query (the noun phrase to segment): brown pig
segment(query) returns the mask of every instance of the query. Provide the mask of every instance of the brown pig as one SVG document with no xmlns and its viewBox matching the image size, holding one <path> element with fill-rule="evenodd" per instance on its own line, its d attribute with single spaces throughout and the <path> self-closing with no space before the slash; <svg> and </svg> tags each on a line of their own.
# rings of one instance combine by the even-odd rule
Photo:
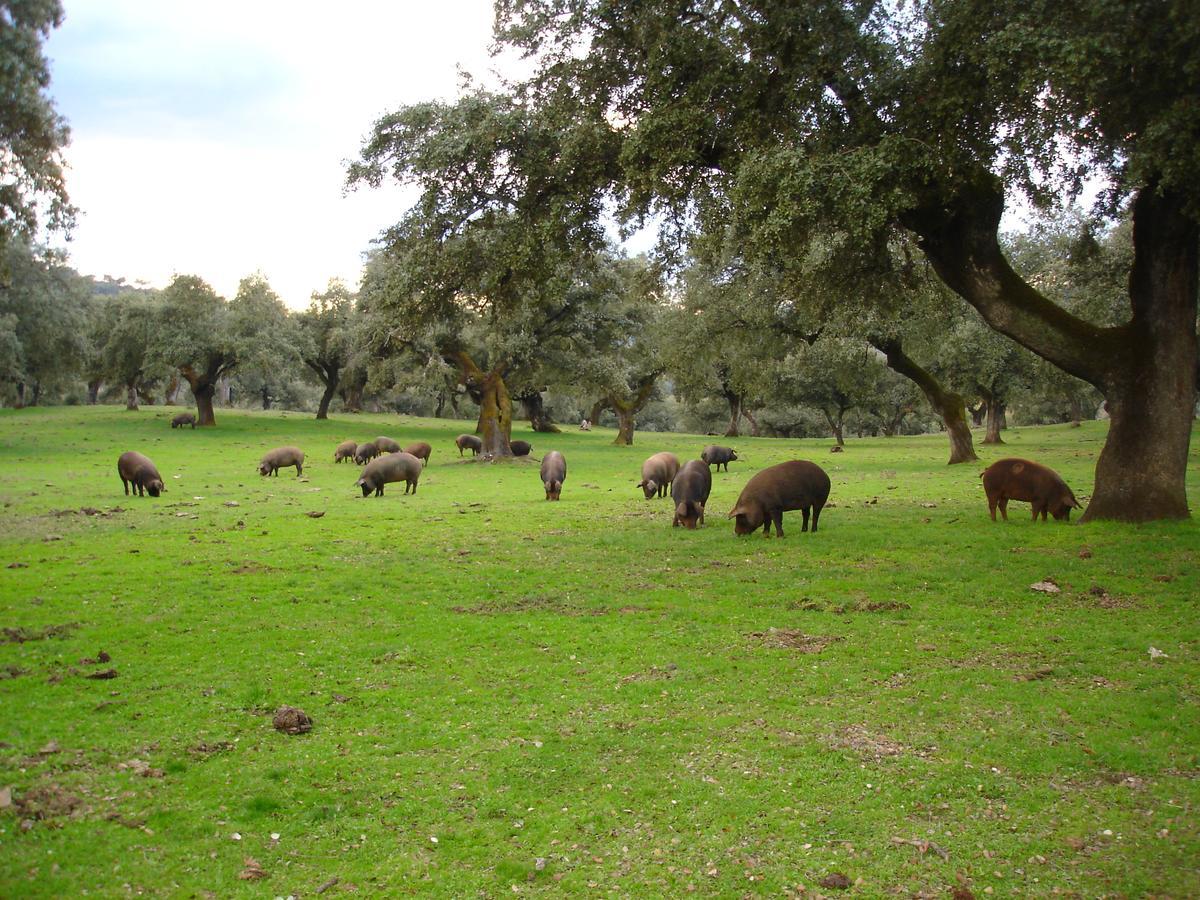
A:
<svg viewBox="0 0 1200 900">
<path fill-rule="evenodd" d="M 519 457 L 529 455 L 532 449 L 532 445 L 528 442 L 523 440 L 510 441 L 510 446 L 513 456 Z"/>
<path fill-rule="evenodd" d="M 1057 520 L 1069 520 L 1071 508 L 1081 508 L 1071 490 L 1057 473 L 1045 466 L 1028 460 L 1016 458 L 1005 458 L 994 463 L 981 473 L 991 518 L 995 522 L 997 506 L 1000 510 L 1003 518 L 1007 521 L 1007 504 L 1009 500 L 1032 502 L 1032 520 L 1037 521 L 1039 514 L 1044 522 L 1048 512 Z"/>
<path fill-rule="evenodd" d="M 732 461 L 737 461 L 738 457 L 735 451 L 731 448 L 715 445 L 709 445 L 701 452 L 700 456 L 704 463 L 709 466 L 715 465 L 718 472 L 721 470 L 721 465 L 725 465 L 725 471 L 728 472 L 728 463 Z"/>
<path fill-rule="evenodd" d="M 812 532 L 816 532 L 820 513 L 827 500 L 831 485 L 827 472 L 810 461 L 793 460 L 763 469 L 748 481 L 728 517 L 735 519 L 735 534 L 740 535 L 750 534 L 763 525 L 764 537 L 770 537 L 770 524 L 774 523 L 777 537 L 783 537 L 782 524 L 783 511 L 803 510 L 803 531 L 809 531 L 810 510 L 812 515 Z"/>
<path fill-rule="evenodd" d="M 559 451 L 549 451 L 542 459 L 540 470 L 540 477 L 545 489 L 547 500 L 560 501 L 561 490 L 566 477 L 566 465 L 564 456 Z"/>
<path fill-rule="evenodd" d="M 357 445 L 354 457 L 356 464 L 362 465 L 379 456 L 380 452 L 379 448 L 372 442 L 365 442 Z"/>
<path fill-rule="evenodd" d="M 345 460 L 353 460 L 356 452 L 357 446 L 356 442 L 352 440 L 347 440 L 338 445 L 335 451 L 334 463 L 339 463 Z"/>
<path fill-rule="evenodd" d="M 375 438 L 373 442 L 381 453 L 389 453 L 398 452 L 402 449 L 399 444 L 390 438 L 383 436 Z"/>
<path fill-rule="evenodd" d="M 181 428 L 190 425 L 193 430 L 196 428 L 196 418 L 194 414 L 190 413 L 182 413 L 175 416 L 171 421 L 171 428 Z"/>
<path fill-rule="evenodd" d="M 164 483 L 157 469 L 150 459 L 139 453 L 130 451 L 122 454 L 118 460 L 118 474 L 122 481 L 126 496 L 130 494 L 131 483 L 135 494 L 143 497 L 147 492 L 155 498 L 165 491 Z"/>
<path fill-rule="evenodd" d="M 474 435 L 468 434 L 462 434 L 457 437 L 455 443 L 462 457 L 464 449 L 471 449 L 473 456 L 477 455 L 482 449 L 482 442 L 480 438 Z"/>
<path fill-rule="evenodd" d="M 646 459 L 641 468 L 642 479 L 637 486 L 643 489 L 645 498 L 649 499 L 655 496 L 662 497 L 666 495 L 670 485 L 679 469 L 679 462 L 677 457 L 669 452 L 660 452 Z"/>
<path fill-rule="evenodd" d="M 422 460 L 423 465 L 427 465 L 431 454 L 431 445 L 425 442 L 416 442 L 404 448 L 404 452 L 408 453 Z"/>
<path fill-rule="evenodd" d="M 287 446 L 274 449 L 265 454 L 259 463 L 258 470 L 261 476 L 273 475 L 277 476 L 279 468 L 295 466 L 299 478 L 302 474 L 304 454 L 299 448 Z"/>
<path fill-rule="evenodd" d="M 383 497 L 385 483 L 406 481 L 405 493 L 416 493 L 418 480 L 422 470 L 422 462 L 416 457 L 404 451 L 383 455 L 368 464 L 355 484 L 361 488 L 365 499 L 373 490 L 376 497 Z"/>
<path fill-rule="evenodd" d="M 700 460 L 689 460 L 679 470 L 671 484 L 671 497 L 675 504 L 675 513 L 672 523 L 673 527 L 683 526 L 689 529 L 694 529 L 703 524 L 705 507 L 712 485 L 712 476 L 707 462 Z"/>
</svg>

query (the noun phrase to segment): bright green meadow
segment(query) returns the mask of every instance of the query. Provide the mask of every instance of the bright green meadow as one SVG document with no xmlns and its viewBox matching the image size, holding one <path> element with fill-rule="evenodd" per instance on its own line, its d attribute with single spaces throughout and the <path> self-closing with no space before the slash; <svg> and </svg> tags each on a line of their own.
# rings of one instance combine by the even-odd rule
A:
<svg viewBox="0 0 1200 900">
<path fill-rule="evenodd" d="M 856 440 L 835 456 L 828 441 L 731 439 L 743 459 L 715 476 L 708 525 L 695 532 L 671 528 L 670 500 L 645 500 L 636 486 L 641 460 L 662 449 L 690 459 L 715 437 L 637 432 L 635 447 L 613 447 L 611 430 L 530 435 L 534 457 L 558 448 L 569 466 L 561 503 L 545 502 L 535 460 L 488 463 L 459 458 L 452 439 L 474 423 L 366 414 L 317 423 L 310 415 L 219 411 L 217 429 L 170 430 L 171 408 L 66 407 L 0 413 L 0 896 L 334 897 L 339 896 L 889 896 L 1200 897 L 1200 577 L 1200 526 L 1194 521 L 1145 525 L 1030 523 L 1028 504 L 1012 503 L 1009 522 L 990 522 L 978 472 L 1001 455 L 1030 456 L 1056 469 L 1086 498 L 1106 425 L 1009 429 L 1003 448 L 979 447 L 981 463 L 948 467 L 945 436 Z M 817 533 L 802 533 L 800 513 L 786 513 L 784 539 L 736 538 L 725 514 L 752 473 L 788 458 L 811 458 L 829 471 L 834 488 Z M 362 499 L 354 464 L 332 464 L 336 443 L 382 434 L 435 447 L 415 496 L 392 484 L 383 498 Z M 115 459 L 132 448 L 154 459 L 169 489 L 160 499 L 123 496 Z M 309 455 L 304 475 L 258 476 L 262 451 L 293 442 Z M 288 736 L 271 723 L 280 705 L 300 706 L 315 722 L 310 733 Z M 1189 493 L 1200 499 L 1200 434 L 1193 435 Z"/>
</svg>

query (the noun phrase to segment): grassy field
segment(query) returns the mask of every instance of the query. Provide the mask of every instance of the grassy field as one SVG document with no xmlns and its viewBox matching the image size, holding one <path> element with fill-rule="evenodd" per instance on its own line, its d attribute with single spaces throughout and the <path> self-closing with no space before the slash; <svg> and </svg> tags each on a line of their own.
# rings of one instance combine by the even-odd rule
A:
<svg viewBox="0 0 1200 900">
<path fill-rule="evenodd" d="M 826 441 L 734 440 L 744 460 L 715 476 L 708 526 L 694 533 L 671 528 L 669 500 L 646 501 L 636 487 L 641 460 L 660 449 L 694 458 L 711 437 L 638 433 L 635 448 L 611 447 L 612 432 L 516 435 L 565 454 L 569 471 L 561 503 L 545 503 L 535 461 L 488 464 L 459 459 L 452 440 L 471 423 L 364 415 L 319 423 L 304 415 L 218 411 L 218 429 L 170 431 L 170 409 L 67 408 L 0 413 L 0 896 L 330 896 L 697 895 L 1010 896 L 1200 896 L 1200 578 L 1200 528 L 1195 521 L 1144 526 L 1032 524 L 1023 503 L 1006 524 L 989 521 L 978 473 L 1000 455 L 1025 455 L 1054 466 L 1085 499 L 1106 426 L 1014 429 L 976 465 L 948 467 L 944 436 L 853 441 L 837 456 Z M 751 473 L 787 458 L 810 458 L 829 470 L 834 488 L 818 534 L 801 534 L 799 513 L 786 514 L 784 539 L 736 538 L 725 515 Z M 354 466 L 330 462 L 337 442 L 380 435 L 431 442 L 435 451 L 414 497 L 393 484 L 382 499 L 361 499 Z M 169 487 L 159 500 L 124 497 L 114 465 L 128 448 L 151 456 Z M 258 477 L 260 453 L 289 442 L 309 453 L 304 476 Z M 276 708 L 299 706 L 315 720 L 311 733 L 289 737 L 271 727 Z M 1194 436 L 1189 495 L 1200 499 L 1200 434 Z M 1058 594 L 1030 589 L 1051 579 Z"/>
</svg>

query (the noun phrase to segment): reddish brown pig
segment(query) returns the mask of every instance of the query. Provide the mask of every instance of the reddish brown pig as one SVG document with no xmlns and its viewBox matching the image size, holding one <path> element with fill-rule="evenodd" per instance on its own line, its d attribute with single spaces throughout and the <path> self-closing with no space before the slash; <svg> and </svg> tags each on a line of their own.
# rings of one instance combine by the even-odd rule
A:
<svg viewBox="0 0 1200 900">
<path fill-rule="evenodd" d="M 721 471 L 721 466 L 725 465 L 725 471 L 728 472 L 728 463 L 732 461 L 737 461 L 738 457 L 735 450 L 731 448 L 715 445 L 708 445 L 701 453 L 701 460 L 709 466 L 715 465 L 718 472 Z"/>
<path fill-rule="evenodd" d="M 405 493 L 416 493 L 417 485 L 422 469 L 422 463 L 418 458 L 406 452 L 398 452 L 384 455 L 368 464 L 355 484 L 362 489 L 364 499 L 373 491 L 376 497 L 383 497 L 385 483 L 406 481 Z"/>
<path fill-rule="evenodd" d="M 546 491 L 546 500 L 560 501 L 561 490 L 566 477 L 566 465 L 564 456 L 559 451 L 550 451 L 543 457 L 540 468 L 540 477 Z"/>
<path fill-rule="evenodd" d="M 175 416 L 171 421 L 171 428 L 181 428 L 190 425 L 193 430 L 196 428 L 196 418 L 194 414 L 190 413 L 182 413 Z"/>
<path fill-rule="evenodd" d="M 455 443 L 462 457 L 464 449 L 470 449 L 473 456 L 477 455 L 482 449 L 482 442 L 480 438 L 474 435 L 468 434 L 462 434 L 457 437 Z"/>
<path fill-rule="evenodd" d="M 801 510 L 803 514 L 803 531 L 808 531 L 811 510 L 813 533 L 817 530 L 819 515 L 827 500 L 831 485 L 828 474 L 813 462 L 796 460 L 769 467 L 759 472 L 748 481 L 728 517 L 735 519 L 735 534 L 740 535 L 750 534 L 762 525 L 765 537 L 769 537 L 771 524 L 774 523 L 777 537 L 783 537 L 782 522 L 783 512 L 790 510 Z"/>
<path fill-rule="evenodd" d="M 642 479 L 637 486 L 643 489 L 646 499 L 666 496 L 669 487 L 679 469 L 679 459 L 671 452 L 660 452 L 646 459 L 641 468 Z"/>
<path fill-rule="evenodd" d="M 1035 522 L 1040 515 L 1044 522 L 1048 512 L 1057 520 L 1069 520 L 1071 508 L 1082 508 L 1070 489 L 1059 475 L 1048 467 L 1028 460 L 1016 458 L 1007 458 L 998 461 L 987 468 L 981 475 L 989 507 L 991 519 L 995 522 L 997 506 L 1006 521 L 1008 500 L 1026 501 L 1032 503 L 1032 517 Z"/>
<path fill-rule="evenodd" d="M 381 453 L 389 453 L 398 452 L 402 449 L 397 442 L 385 436 L 375 437 L 373 442 Z"/>
<path fill-rule="evenodd" d="M 273 475 L 277 476 L 278 470 L 283 467 L 295 467 L 299 478 L 302 474 L 304 454 L 298 447 L 287 446 L 274 449 L 265 454 L 259 463 L 258 470 L 261 476 Z"/>
<path fill-rule="evenodd" d="M 148 492 L 153 499 L 165 491 L 164 483 L 157 469 L 150 459 L 139 453 L 130 451 L 122 454 L 118 460 L 118 474 L 122 481 L 126 496 L 130 494 L 130 484 L 135 495 L 143 496 Z"/>
<path fill-rule="evenodd" d="M 345 460 L 353 460 L 357 449 L 357 445 L 355 441 L 349 440 L 339 444 L 335 451 L 334 463 L 339 463 Z"/>
<path fill-rule="evenodd" d="M 431 445 L 425 442 L 416 442 L 404 448 L 404 452 L 408 453 L 422 460 L 423 465 L 427 465 L 431 454 Z"/>
<path fill-rule="evenodd" d="M 380 455 L 380 451 L 376 444 L 372 442 L 365 442 L 357 445 L 354 458 L 357 465 L 362 465 L 367 463 Z"/>
<path fill-rule="evenodd" d="M 671 483 L 671 497 L 675 504 L 675 513 L 672 523 L 673 527 L 683 526 L 689 529 L 694 529 L 703 524 L 705 507 L 712 485 L 712 476 L 707 462 L 700 460 L 690 460 L 681 467 Z"/>
</svg>

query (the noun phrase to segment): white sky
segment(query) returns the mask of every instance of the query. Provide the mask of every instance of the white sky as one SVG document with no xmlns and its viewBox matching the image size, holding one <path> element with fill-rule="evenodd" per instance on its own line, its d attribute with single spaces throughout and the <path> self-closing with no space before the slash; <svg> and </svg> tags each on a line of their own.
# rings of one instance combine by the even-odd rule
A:
<svg viewBox="0 0 1200 900">
<path fill-rule="evenodd" d="M 65 0 L 65 21 L 45 45 L 52 67 L 51 96 L 72 129 L 67 190 L 82 216 L 67 247 L 74 267 L 86 275 L 123 277 L 161 288 L 177 273 L 200 275 L 225 297 L 232 297 L 241 278 L 260 270 L 289 307 L 301 308 L 335 276 L 357 288 L 363 253 L 383 229 L 399 219 L 408 201 L 398 187 L 343 194 L 346 162 L 355 158 L 375 119 L 400 106 L 429 99 L 455 99 L 462 69 L 486 83 L 495 63 L 488 57 L 492 22 L 491 0 L 352 0 L 339 4 L 270 0 L 214 0 L 187 4 L 173 0 Z"/>
</svg>

